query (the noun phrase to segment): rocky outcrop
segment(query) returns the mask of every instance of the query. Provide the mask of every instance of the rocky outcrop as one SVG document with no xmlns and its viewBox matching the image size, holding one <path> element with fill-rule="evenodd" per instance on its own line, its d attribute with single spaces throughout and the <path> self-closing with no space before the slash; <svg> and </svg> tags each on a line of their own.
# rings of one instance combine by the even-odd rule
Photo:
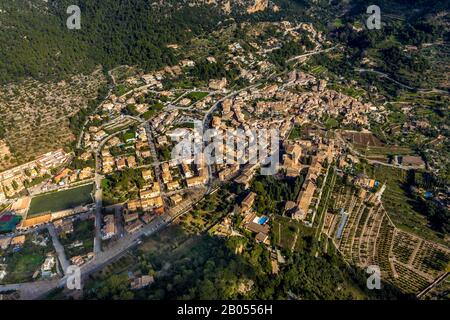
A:
<svg viewBox="0 0 450 320">
<path fill-rule="evenodd" d="M 221 8 L 222 11 L 227 14 L 231 14 L 232 12 L 252 14 L 258 12 L 264 11 L 271 7 L 274 12 L 278 12 L 279 7 L 270 3 L 269 0 L 185 0 L 187 5 L 191 6 L 212 5 Z"/>
<path fill-rule="evenodd" d="M 252 14 L 257 12 L 264 11 L 268 8 L 269 4 L 269 0 L 255 0 L 253 5 L 252 5 L 247 8 L 247 12 L 248 14 Z"/>
<path fill-rule="evenodd" d="M 231 12 L 231 1 L 229 1 L 225 2 L 222 6 L 222 10 L 227 14 L 230 14 Z"/>
</svg>

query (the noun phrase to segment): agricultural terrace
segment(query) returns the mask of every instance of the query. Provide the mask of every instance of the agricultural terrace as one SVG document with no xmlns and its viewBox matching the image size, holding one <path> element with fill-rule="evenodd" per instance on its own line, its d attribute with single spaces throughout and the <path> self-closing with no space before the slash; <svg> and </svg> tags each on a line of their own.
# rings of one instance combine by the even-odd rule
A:
<svg viewBox="0 0 450 320">
<path fill-rule="evenodd" d="M 359 152 L 370 158 L 374 158 L 381 161 L 386 159 L 387 155 L 407 155 L 412 153 L 412 150 L 407 147 L 398 146 L 392 145 L 388 145 L 379 140 L 375 135 L 369 132 L 343 131 L 342 133 L 342 137 L 353 145 L 354 148 Z"/>
<path fill-rule="evenodd" d="M 334 188 L 333 199 L 334 206 L 328 210 L 325 220 L 323 232 L 331 238 L 339 250 L 348 261 L 364 268 L 370 265 L 379 265 L 383 279 L 392 283 L 406 293 L 418 293 L 429 285 L 448 268 L 450 260 L 450 250 L 444 246 L 398 229 L 391 220 L 381 202 L 377 201 L 376 197 L 370 192 L 356 188 L 352 185 L 339 184 Z"/>
<path fill-rule="evenodd" d="M 34 197 L 31 201 L 30 207 L 28 213 L 28 218 L 38 215 L 45 212 L 56 212 L 74 208 L 83 205 L 90 204 L 93 200 L 91 195 L 93 188 L 93 184 L 89 184 L 79 187 L 75 188 L 46 194 Z"/>
<path fill-rule="evenodd" d="M 427 218 L 423 213 L 419 211 L 420 206 L 415 199 L 408 194 L 407 185 L 407 171 L 397 168 L 379 165 L 370 165 L 365 167 L 365 171 L 369 177 L 386 184 L 386 190 L 383 194 L 382 199 L 383 205 L 393 222 L 398 228 L 425 238 L 429 240 L 444 243 L 443 237 L 434 230 L 430 228 Z"/>
<path fill-rule="evenodd" d="M 307 220 L 311 222 L 315 228 L 316 226 L 316 238 L 319 234 L 319 233 L 323 227 L 324 220 L 326 211 L 328 210 L 328 206 L 330 205 L 329 201 L 331 197 L 337 177 L 335 173 L 335 168 L 330 166 L 326 175 L 323 187 L 322 187 L 321 191 L 315 191 L 320 194 L 316 196 L 321 199 L 317 206 L 317 212 L 314 208 L 314 212 L 318 215 L 316 219 Z"/>
<path fill-rule="evenodd" d="M 127 118 L 120 118 L 122 119 L 117 119 L 117 121 L 113 121 L 103 126 L 103 130 L 108 134 L 113 134 L 123 130 L 137 123 L 137 121 L 133 119 Z"/>
</svg>

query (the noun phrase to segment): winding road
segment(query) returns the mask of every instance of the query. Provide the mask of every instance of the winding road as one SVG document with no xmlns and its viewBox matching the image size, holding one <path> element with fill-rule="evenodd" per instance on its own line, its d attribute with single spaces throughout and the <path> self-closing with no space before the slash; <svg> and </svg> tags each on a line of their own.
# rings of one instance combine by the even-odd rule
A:
<svg viewBox="0 0 450 320">
<path fill-rule="evenodd" d="M 412 91 L 415 91 L 423 93 L 434 93 L 449 94 L 449 92 L 444 90 L 438 89 L 432 88 L 434 89 L 428 89 L 413 87 L 409 86 L 398 81 L 392 78 L 387 74 L 376 70 L 370 69 L 358 68 L 353 69 L 357 72 L 362 73 L 373 73 L 379 75 L 379 76 L 387 79 L 397 84 L 402 87 Z"/>
</svg>

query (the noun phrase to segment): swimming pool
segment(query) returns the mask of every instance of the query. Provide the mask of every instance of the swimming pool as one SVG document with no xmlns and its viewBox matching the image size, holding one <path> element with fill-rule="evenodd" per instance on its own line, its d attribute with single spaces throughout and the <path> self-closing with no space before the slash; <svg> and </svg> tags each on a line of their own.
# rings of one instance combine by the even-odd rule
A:
<svg viewBox="0 0 450 320">
<path fill-rule="evenodd" d="M 262 216 L 264 217 L 262 217 L 259 219 L 258 224 L 262 225 L 266 223 L 268 221 L 268 217 Z"/>
</svg>

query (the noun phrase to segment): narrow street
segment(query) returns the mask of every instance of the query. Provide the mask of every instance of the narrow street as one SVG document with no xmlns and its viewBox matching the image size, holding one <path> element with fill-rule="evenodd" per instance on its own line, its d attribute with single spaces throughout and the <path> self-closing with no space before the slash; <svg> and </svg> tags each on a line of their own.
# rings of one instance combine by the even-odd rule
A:
<svg viewBox="0 0 450 320">
<path fill-rule="evenodd" d="M 56 230 L 53 224 L 51 223 L 47 225 L 47 228 L 52 239 L 53 245 L 57 253 L 61 268 L 63 273 L 65 274 L 67 270 L 67 269 L 70 265 L 70 263 L 67 259 L 63 246 L 59 240 Z"/>
<path fill-rule="evenodd" d="M 123 209 L 119 206 L 118 205 L 115 209 L 115 213 L 114 214 L 115 218 L 116 234 L 120 237 L 122 237 L 124 233 L 124 227 L 122 221 L 122 211 Z"/>
<path fill-rule="evenodd" d="M 148 145 L 150 146 L 151 153 L 154 165 L 155 176 L 157 179 L 160 186 L 161 194 L 163 198 L 165 203 L 167 203 L 167 199 L 165 199 L 165 193 L 166 189 L 162 179 L 160 161 L 159 161 L 157 152 L 154 140 L 153 132 L 148 122 L 145 122 L 144 127 L 146 131 L 148 141 Z M 164 205 L 165 210 L 167 213 L 167 207 L 168 206 Z"/>
<path fill-rule="evenodd" d="M 103 202 L 101 185 L 102 177 L 98 172 L 100 171 L 100 165 L 97 152 L 95 155 L 96 164 L 95 181 L 95 208 L 96 212 L 95 221 L 95 227 L 94 250 L 94 254 L 98 255 L 97 254 L 101 252 L 101 239 L 102 239 L 101 235 L 102 213 Z"/>
</svg>

